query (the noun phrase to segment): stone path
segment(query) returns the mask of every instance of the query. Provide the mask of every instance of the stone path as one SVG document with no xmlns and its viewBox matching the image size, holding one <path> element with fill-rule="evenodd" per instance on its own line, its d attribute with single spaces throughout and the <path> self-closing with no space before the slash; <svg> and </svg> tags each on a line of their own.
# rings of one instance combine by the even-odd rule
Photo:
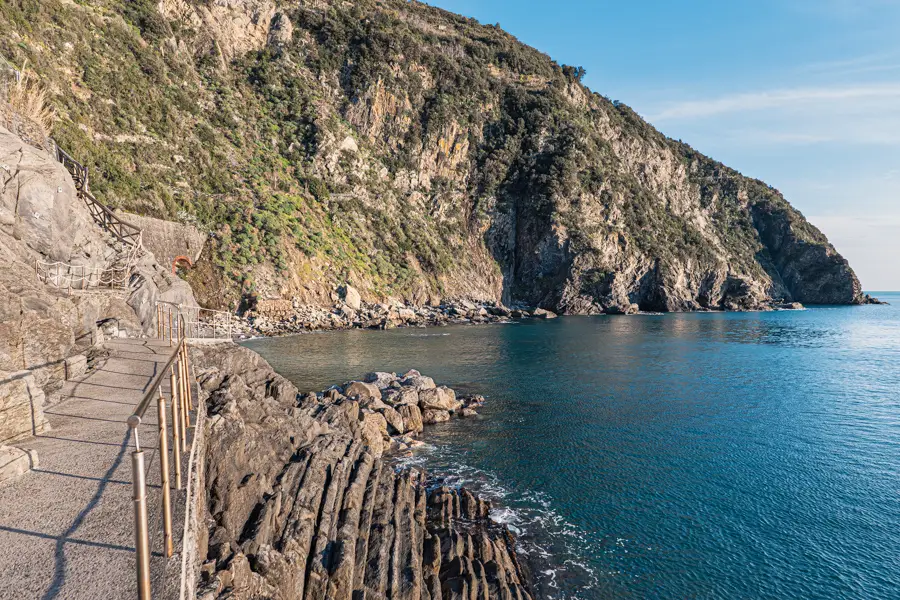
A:
<svg viewBox="0 0 900 600">
<path fill-rule="evenodd" d="M 136 586 L 131 461 L 132 441 L 125 421 L 142 398 L 153 377 L 166 363 L 172 350 L 167 343 L 155 340 L 118 340 L 105 345 L 112 353 L 99 367 L 81 379 L 67 383 L 63 391 L 64 400 L 45 411 L 53 430 L 16 446 L 37 450 L 40 467 L 16 480 L 0 486 L 0 600 L 136 599 Z M 176 556 L 168 561 L 162 556 L 161 503 L 156 403 L 148 410 L 139 432 L 148 471 L 148 495 L 154 591 L 166 586 L 166 571 L 180 573 L 181 532 L 183 525 L 184 491 L 172 493 Z M 169 398 L 168 377 L 162 392 Z M 187 455 L 182 460 L 186 474 Z"/>
</svg>

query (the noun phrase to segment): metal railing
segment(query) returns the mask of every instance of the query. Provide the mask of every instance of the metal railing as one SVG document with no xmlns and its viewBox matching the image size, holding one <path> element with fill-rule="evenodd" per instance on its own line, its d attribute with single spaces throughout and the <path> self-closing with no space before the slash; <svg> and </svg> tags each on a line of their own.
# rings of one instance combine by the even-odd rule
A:
<svg viewBox="0 0 900 600">
<path fill-rule="evenodd" d="M 157 301 L 157 336 L 162 339 L 171 339 L 173 331 L 183 329 L 187 338 L 200 339 L 233 339 L 240 331 L 239 325 L 240 319 L 231 313 L 204 308 L 197 306 L 189 306 L 163 301 Z"/>
<path fill-rule="evenodd" d="M 39 281 L 67 291 L 96 289 L 127 290 L 131 279 L 132 265 L 105 268 L 95 267 L 88 267 L 59 262 L 47 262 L 35 260 L 35 271 Z"/>
<path fill-rule="evenodd" d="M 174 467 L 174 489 L 182 490 L 182 456 L 187 453 L 193 440 L 187 434 L 188 429 L 192 429 L 190 412 L 194 410 L 191 392 L 189 356 L 183 331 L 178 331 L 174 339 L 170 337 L 169 342 L 174 347 L 171 355 L 161 370 L 152 380 L 145 395 L 127 421 L 134 444 L 132 462 L 137 584 L 139 600 L 151 600 L 150 553 L 150 537 L 147 500 L 147 474 L 145 466 L 144 451 L 141 447 L 138 430 L 146 413 L 155 401 L 157 409 L 158 440 L 163 531 L 163 541 L 165 556 L 170 559 L 174 553 L 169 445 L 169 426 L 168 415 L 171 414 L 172 460 Z M 168 402 L 163 392 L 163 386 L 168 376 L 170 395 Z"/>
<path fill-rule="evenodd" d="M 85 203 L 94 222 L 110 234 L 127 248 L 127 252 L 122 253 L 111 266 L 104 268 L 75 265 L 59 262 L 35 261 L 35 270 L 38 280 L 65 290 L 112 289 L 127 290 L 132 280 L 134 266 L 143 253 L 142 229 L 122 219 L 106 206 L 97 200 L 89 190 L 89 169 L 76 160 L 51 139 L 56 160 L 62 164 L 72 176 L 78 195 Z"/>
<path fill-rule="evenodd" d="M 83 165 L 66 152 L 54 141 L 56 158 L 70 173 L 80 196 L 85 202 L 94 221 L 101 227 L 113 235 L 119 241 L 140 248 L 142 244 L 142 229 L 122 219 L 104 204 L 97 200 L 89 190 L 89 170 L 87 166 Z"/>
</svg>

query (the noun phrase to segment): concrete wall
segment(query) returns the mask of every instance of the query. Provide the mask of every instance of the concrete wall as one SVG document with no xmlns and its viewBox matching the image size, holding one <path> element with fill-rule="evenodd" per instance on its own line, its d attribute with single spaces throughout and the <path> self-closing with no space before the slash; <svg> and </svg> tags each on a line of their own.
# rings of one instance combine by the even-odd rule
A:
<svg viewBox="0 0 900 600">
<path fill-rule="evenodd" d="M 187 256 L 193 263 L 198 260 L 208 236 L 193 226 L 124 212 L 117 212 L 122 219 L 136 226 L 142 230 L 144 247 L 153 253 L 158 263 L 170 270 L 173 259 L 180 256 Z"/>
</svg>

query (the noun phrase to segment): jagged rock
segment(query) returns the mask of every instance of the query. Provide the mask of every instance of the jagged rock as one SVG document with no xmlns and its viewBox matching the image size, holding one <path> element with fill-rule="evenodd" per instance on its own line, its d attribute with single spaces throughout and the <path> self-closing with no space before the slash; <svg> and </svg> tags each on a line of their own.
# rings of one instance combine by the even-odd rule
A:
<svg viewBox="0 0 900 600">
<path fill-rule="evenodd" d="M 803 304 L 796 302 L 790 303 L 784 303 L 779 306 L 780 309 L 785 310 L 803 310 L 804 308 Z"/>
<path fill-rule="evenodd" d="M 279 12 L 272 17 L 269 28 L 267 39 L 267 46 L 277 51 L 281 51 L 284 47 L 290 43 L 293 35 L 293 26 L 289 18 L 283 13 Z"/>
<path fill-rule="evenodd" d="M 422 414 L 418 406 L 414 404 L 406 404 L 399 406 L 398 411 L 403 420 L 404 430 L 409 433 L 416 434 L 422 432 L 424 424 Z"/>
<path fill-rule="evenodd" d="M 260 358 L 248 350 L 230 345 L 196 348 L 193 353 L 210 414 L 206 460 L 207 535 L 201 538 L 200 556 L 204 558 L 197 597 L 205 599 L 240 600 L 310 598 L 344 600 L 368 598 L 420 600 L 457 597 L 455 590 L 468 589 L 481 600 L 531 599 L 525 574 L 516 557 L 515 542 L 509 532 L 489 519 L 490 505 L 467 491 L 432 485 L 419 470 L 399 470 L 383 456 L 387 422 L 382 414 L 359 409 L 359 404 L 337 393 L 290 400 L 280 379 Z M 417 405 L 403 404 L 397 412 L 410 435 L 422 429 Z M 391 445 L 400 450 L 416 443 L 410 436 L 391 439 Z M 277 398 L 266 391 L 281 388 Z"/>
<path fill-rule="evenodd" d="M 397 375 L 393 373 L 377 372 L 367 374 L 363 379 L 364 382 L 376 385 L 379 389 L 383 390 L 389 386 L 395 381 L 397 380 Z"/>
<path fill-rule="evenodd" d="M 402 387 L 399 389 L 390 388 L 383 391 L 382 398 L 387 404 L 397 407 L 404 405 L 418 405 L 419 401 L 419 392 L 416 388 L 410 387 Z"/>
<path fill-rule="evenodd" d="M 388 406 L 384 406 L 384 408 L 378 410 L 385 419 L 387 423 L 387 430 L 390 435 L 401 435 L 405 433 L 406 429 L 403 418 L 397 410 Z"/>
<path fill-rule="evenodd" d="M 618 304 L 607 307 L 604 311 L 606 314 L 613 315 L 631 315 L 640 313 L 640 308 L 637 304 L 631 303 L 627 303 L 625 304 Z"/>
<path fill-rule="evenodd" d="M 477 411 L 471 408 L 464 408 L 460 409 L 459 414 L 462 417 L 473 417 L 478 415 Z"/>
<path fill-rule="evenodd" d="M 404 377 L 401 381 L 401 385 L 411 387 L 419 391 L 434 389 L 436 386 L 432 378 L 423 376 L 418 376 L 414 375 Z"/>
<path fill-rule="evenodd" d="M 450 413 L 445 410 L 427 409 L 422 412 L 422 420 L 425 425 L 449 421 L 450 419 Z"/>
<path fill-rule="evenodd" d="M 387 422 L 385 418 L 382 414 L 369 412 L 362 415 L 360 434 L 362 440 L 366 443 L 373 455 L 377 457 L 382 455 L 384 448 L 384 438 L 389 437 L 388 432 Z"/>
</svg>

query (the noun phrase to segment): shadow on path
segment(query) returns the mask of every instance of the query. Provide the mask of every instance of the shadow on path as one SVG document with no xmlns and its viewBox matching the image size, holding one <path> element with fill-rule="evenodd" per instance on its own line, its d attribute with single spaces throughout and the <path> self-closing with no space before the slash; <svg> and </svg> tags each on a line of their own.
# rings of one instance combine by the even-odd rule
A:
<svg viewBox="0 0 900 600">
<path fill-rule="evenodd" d="M 69 527 L 57 540 L 54 556 L 55 563 L 54 572 L 54 577 L 49 587 L 43 596 L 41 600 L 51 600 L 57 597 L 61 590 L 65 581 L 66 558 L 64 545 L 69 541 L 69 537 L 80 527 L 86 517 L 97 504 L 116 470 L 120 465 L 125 454 L 130 435 L 126 432 L 121 444 L 120 449 L 114 461 L 100 482 L 94 495 L 85 507 L 77 516 Z"/>
</svg>

